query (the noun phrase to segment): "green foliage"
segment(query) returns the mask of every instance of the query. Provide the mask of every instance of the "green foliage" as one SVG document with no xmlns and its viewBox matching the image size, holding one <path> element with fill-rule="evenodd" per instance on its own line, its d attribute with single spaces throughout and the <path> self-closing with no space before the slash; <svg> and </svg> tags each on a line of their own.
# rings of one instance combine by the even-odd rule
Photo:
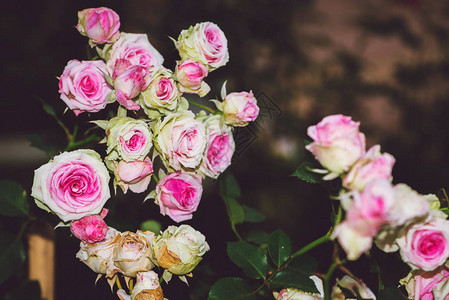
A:
<svg viewBox="0 0 449 300">
<path fill-rule="evenodd" d="M 227 211 L 231 224 L 236 224 L 243 223 L 245 219 L 245 215 L 243 207 L 238 203 L 238 201 L 232 198 L 225 196 L 222 195 L 222 198 L 225 203 L 227 210 Z"/>
<path fill-rule="evenodd" d="M 263 222 L 265 219 L 265 215 L 264 215 L 258 211 L 248 206 L 244 205 L 242 205 L 244 212 L 244 221 L 247 222 L 256 223 Z"/>
<path fill-rule="evenodd" d="M 0 283 L 4 282 L 8 278 L 19 268 L 21 267 L 24 262 L 26 257 L 24 247 L 22 241 L 15 235 L 11 233 L 7 232 L 0 232 L 0 270 L 2 270 L 0 273 Z"/>
<path fill-rule="evenodd" d="M 249 231 L 247 235 L 247 239 L 245 239 L 249 242 L 252 242 L 260 245 L 263 244 L 267 244 L 269 240 L 269 234 L 261 230 L 257 229 L 252 229 L 254 230 Z"/>
<path fill-rule="evenodd" d="M 150 231 L 156 234 L 160 234 L 161 230 L 162 227 L 160 222 L 155 220 L 149 219 L 151 220 L 147 220 L 141 223 L 140 228 L 142 230 Z"/>
<path fill-rule="evenodd" d="M 13 181 L 7 180 L 0 180 L 0 190 L 2 191 L 0 194 L 0 214 L 6 216 L 25 216 L 29 215 L 29 204 L 27 200 L 26 192 L 22 186 L 18 183 Z"/>
<path fill-rule="evenodd" d="M 51 147 L 49 145 L 43 138 L 41 135 L 37 134 L 29 134 L 27 135 L 26 136 L 27 140 L 31 143 L 31 146 L 41 150 L 44 151 L 49 158 L 53 157 L 53 151 Z"/>
<path fill-rule="evenodd" d="M 311 169 L 315 168 L 314 164 L 310 162 L 303 162 L 296 170 L 296 171 L 291 175 L 296 177 L 309 183 L 317 183 L 322 182 L 322 174 L 314 173 L 316 172 L 311 171 Z"/>
<path fill-rule="evenodd" d="M 227 242 L 227 253 L 230 259 L 245 272 L 248 276 L 256 279 L 265 278 L 268 271 L 268 264 L 266 255 L 264 251 L 260 248 L 256 246 L 250 244 L 246 242 Z"/>
<path fill-rule="evenodd" d="M 255 300 L 255 295 L 250 293 L 252 292 L 251 288 L 246 281 L 240 278 L 234 277 L 226 277 L 218 280 L 212 287 L 210 291 L 208 296 L 208 300 Z"/>
<path fill-rule="evenodd" d="M 236 199 L 240 197 L 241 195 L 241 191 L 238 183 L 234 176 L 231 173 L 227 172 L 220 176 L 219 187 L 220 185 L 220 194 L 232 198 Z"/>
<path fill-rule="evenodd" d="M 269 238 L 268 247 L 269 253 L 274 263 L 279 267 L 288 259 L 290 254 L 291 254 L 292 246 L 290 238 L 284 232 L 280 230 L 276 230 L 271 234 Z"/>
<path fill-rule="evenodd" d="M 285 270 L 278 273 L 273 277 L 271 281 L 270 281 L 272 285 L 278 286 L 280 288 L 294 288 L 298 289 L 302 291 L 314 293 L 318 292 L 314 283 L 307 274 L 301 272 L 297 272 L 290 270 Z"/>
<path fill-rule="evenodd" d="M 318 263 L 315 259 L 315 258 L 307 254 L 303 254 L 301 255 L 296 257 L 292 259 L 289 263 L 286 270 L 290 270 L 296 272 L 302 272 L 308 274 L 315 273 L 318 267 Z"/>
</svg>

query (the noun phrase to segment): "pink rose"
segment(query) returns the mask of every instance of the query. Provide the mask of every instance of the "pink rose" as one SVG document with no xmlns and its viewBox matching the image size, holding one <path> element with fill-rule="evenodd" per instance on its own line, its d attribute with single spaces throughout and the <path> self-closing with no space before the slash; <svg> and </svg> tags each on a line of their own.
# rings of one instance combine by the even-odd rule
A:
<svg viewBox="0 0 449 300">
<path fill-rule="evenodd" d="M 150 182 L 153 171 L 153 165 L 150 159 L 148 157 L 141 161 L 139 160 L 127 162 L 122 160 L 114 164 L 115 184 L 119 185 L 122 189 L 125 194 L 129 188 L 132 192 L 137 193 L 144 192 L 147 188 Z"/>
<path fill-rule="evenodd" d="M 355 193 L 353 202 L 347 212 L 347 219 L 351 226 L 364 235 L 374 237 L 380 229 L 382 225 L 386 224 L 389 220 L 389 212 L 395 203 L 395 192 L 393 187 L 388 180 L 379 179 L 370 182 L 365 188 L 362 193 Z"/>
<path fill-rule="evenodd" d="M 92 215 L 86 216 L 78 220 L 71 222 L 70 227 L 71 232 L 79 239 L 84 242 L 93 243 L 100 242 L 105 238 L 108 227 L 103 220 L 108 213 L 108 209 L 103 208 L 102 212 L 98 215 Z"/>
<path fill-rule="evenodd" d="M 413 269 L 421 269 L 425 271 L 431 271 L 444 264 L 449 256 L 449 221 L 438 217 L 434 217 L 425 223 L 416 223 L 409 226 L 401 237 L 397 239 L 397 243 L 400 249 L 401 256 L 404 262 L 408 263 Z"/>
<path fill-rule="evenodd" d="M 210 71 L 226 64 L 229 60 L 229 56 L 227 44 L 227 40 L 223 32 L 216 24 L 209 22 L 202 22 L 204 23 L 199 23 L 187 30 L 183 30 L 178 38 L 177 47 L 182 60 L 191 59 L 198 61 L 209 66 Z"/>
<path fill-rule="evenodd" d="M 121 33 L 119 40 L 113 44 L 111 51 L 107 60 L 107 68 L 112 74 L 117 60 L 122 59 L 128 60 L 132 65 L 141 67 L 148 69 L 153 66 L 161 66 L 163 62 L 163 58 L 159 52 L 151 45 L 146 34 Z"/>
<path fill-rule="evenodd" d="M 215 115 L 206 119 L 205 123 L 207 139 L 207 144 L 200 167 L 200 171 L 207 176 L 214 178 L 218 177 L 220 173 L 224 172 L 231 163 L 232 157 L 235 149 L 235 145 L 231 128 L 221 123 L 222 119 L 219 115 Z"/>
<path fill-rule="evenodd" d="M 347 220 L 346 220 L 337 225 L 332 235 L 333 238 L 337 238 L 339 243 L 344 250 L 346 254 L 348 259 L 353 261 L 358 259 L 362 254 L 370 249 L 372 245 L 373 240 L 373 236 L 368 231 L 361 230 L 357 226 L 357 224 L 351 223 Z"/>
<path fill-rule="evenodd" d="M 248 125 L 248 122 L 255 121 L 259 113 L 259 108 L 257 105 L 257 101 L 252 92 L 242 92 L 238 93 L 231 93 L 227 95 L 224 99 L 222 103 L 222 108 L 225 121 L 226 124 L 234 126 L 244 126 Z"/>
<path fill-rule="evenodd" d="M 76 27 L 81 34 L 88 37 L 94 44 L 114 43 L 120 36 L 119 30 L 120 22 L 118 14 L 114 11 L 108 8 L 104 7 L 95 8 L 85 9 L 78 12 L 78 23 Z"/>
<path fill-rule="evenodd" d="M 31 194 L 35 199 L 39 207 L 55 213 L 65 222 L 81 219 L 85 216 L 99 213 L 105 203 L 110 197 L 109 186 L 109 174 L 98 153 L 92 150 L 85 150 L 83 149 L 70 152 L 65 152 L 59 155 L 55 156 L 53 160 L 37 169 L 35 173 Z"/>
<path fill-rule="evenodd" d="M 118 59 L 116 62 L 113 74 L 114 86 L 116 94 L 117 101 L 122 105 L 129 110 L 139 110 L 140 106 L 135 102 L 131 100 L 133 98 L 139 95 L 141 91 L 146 89 L 149 83 L 150 77 L 150 71 L 146 68 L 139 65 L 132 65 L 130 61 L 123 59 Z"/>
<path fill-rule="evenodd" d="M 422 195 L 413 190 L 408 186 L 404 184 L 398 184 L 394 186 L 395 192 L 395 199 L 394 206 L 390 209 L 388 218 L 390 226 L 400 226 L 412 222 L 416 219 L 422 217 L 428 213 L 430 204 L 428 200 Z"/>
<path fill-rule="evenodd" d="M 344 177 L 343 182 L 343 186 L 349 189 L 353 189 L 362 190 L 366 184 L 372 180 L 377 179 L 390 179 L 392 170 L 395 160 L 393 156 L 387 153 L 380 154 L 380 145 L 375 145 L 367 151 L 364 157 L 359 160 L 352 168 L 348 174 Z"/>
<path fill-rule="evenodd" d="M 208 74 L 208 69 L 204 65 L 199 62 L 192 60 L 188 59 L 177 63 L 176 72 L 176 78 L 180 85 L 180 91 L 186 93 L 197 93 L 200 97 L 204 97 L 210 90 L 210 88 L 203 80 Z"/>
<path fill-rule="evenodd" d="M 75 114 L 78 115 L 83 112 L 97 112 L 104 108 L 108 102 L 108 97 L 112 90 L 112 89 L 108 84 L 104 76 L 107 72 L 106 67 L 103 61 L 85 61 L 71 60 L 68 63 L 60 77 L 59 88 L 60 97 Z"/>
<path fill-rule="evenodd" d="M 155 144 L 165 165 L 175 170 L 179 170 L 183 168 L 193 169 L 199 166 L 203 157 L 204 150 L 206 145 L 205 128 L 201 121 L 194 119 L 195 115 L 190 111 L 182 111 L 184 112 L 169 115 L 155 126 Z"/>
<path fill-rule="evenodd" d="M 359 132 L 359 122 L 355 122 L 349 117 L 341 115 L 332 115 L 326 117 L 315 126 L 309 126 L 307 132 L 314 142 L 306 146 L 306 149 L 313 153 L 315 157 L 321 164 L 324 167 L 333 173 L 338 175 L 350 169 L 352 165 L 365 154 L 365 138 L 364 134 Z"/>
<path fill-rule="evenodd" d="M 421 273 L 411 278 L 406 284 L 407 289 L 410 299 L 421 300 L 432 300 L 436 299 L 447 300 L 449 297 L 448 290 L 443 288 L 447 286 L 449 275 L 449 271 L 447 267 L 443 267 L 433 271 Z"/>
<path fill-rule="evenodd" d="M 192 213 L 196 211 L 202 196 L 202 182 L 201 177 L 193 174 L 180 172 L 179 171 L 170 174 L 160 180 L 156 187 L 156 201 L 159 205 L 161 215 L 167 215 L 176 222 L 188 220 L 192 218 Z"/>
</svg>

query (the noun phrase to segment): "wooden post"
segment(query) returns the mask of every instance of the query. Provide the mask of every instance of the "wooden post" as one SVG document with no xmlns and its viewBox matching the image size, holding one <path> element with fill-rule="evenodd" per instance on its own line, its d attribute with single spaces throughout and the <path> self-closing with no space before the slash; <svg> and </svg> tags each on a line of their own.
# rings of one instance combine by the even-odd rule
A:
<svg viewBox="0 0 449 300">
<path fill-rule="evenodd" d="M 38 281 L 40 285 L 42 298 L 48 300 L 54 300 L 54 277 L 55 253 L 54 234 L 54 230 L 48 223 L 36 222 L 31 227 L 28 236 L 29 249 L 28 253 L 29 265 L 29 279 Z"/>
</svg>

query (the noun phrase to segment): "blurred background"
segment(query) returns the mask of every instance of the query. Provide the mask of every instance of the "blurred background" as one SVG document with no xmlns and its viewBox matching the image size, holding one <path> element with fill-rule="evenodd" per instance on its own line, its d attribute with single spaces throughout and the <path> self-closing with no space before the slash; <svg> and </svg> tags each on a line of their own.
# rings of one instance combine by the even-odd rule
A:
<svg viewBox="0 0 449 300">
<path fill-rule="evenodd" d="M 234 0 L 168 1 L 156 0 L 124 1 L 16 0 L 5 3 L 0 11 L 0 31 L 2 43 L 0 77 L 2 87 L 0 95 L 0 179 L 17 180 L 30 192 L 34 170 L 49 160 L 44 153 L 30 146 L 25 135 L 39 133 L 51 147 L 64 146 L 64 133 L 52 118 L 45 113 L 39 98 L 51 105 L 70 129 L 77 123 L 83 126 L 89 120 L 105 118 L 101 113 L 76 117 L 70 111 L 63 115 L 65 104 L 59 99 L 57 79 L 70 59 L 87 59 L 86 52 L 87 39 L 76 32 L 77 11 L 91 7 L 106 6 L 115 10 L 121 17 L 121 32 L 148 33 L 150 41 L 165 58 L 164 66 L 173 69 L 179 56 L 168 36 L 176 38 L 182 30 L 201 21 L 212 21 L 220 26 L 228 38 L 230 61 L 226 66 L 211 73 L 206 80 L 211 86 L 210 98 L 218 97 L 222 83 L 226 80 L 228 92 L 252 90 L 259 100 L 261 115 L 255 125 L 236 131 L 237 151 L 230 169 L 241 185 L 243 202 L 266 215 L 266 222 L 254 225 L 243 225 L 238 228 L 245 236 L 256 230 L 271 231 L 280 228 L 291 236 L 296 249 L 325 233 L 329 227 L 329 202 L 326 192 L 318 186 L 304 183 L 290 176 L 306 156 L 304 145 L 307 127 L 316 123 L 326 115 L 341 113 L 361 122 L 361 129 L 367 136 L 367 147 L 377 144 L 397 158 L 393 173 L 394 183 L 407 183 L 420 193 L 441 193 L 441 188 L 447 188 L 449 177 L 449 124 L 449 2 L 442 0 L 298 0 L 260 1 Z M 186 222 L 205 234 L 211 247 L 188 287 L 175 278 L 164 291 L 169 299 L 206 299 L 208 289 L 220 277 L 242 275 L 226 256 L 226 241 L 235 240 L 228 222 L 224 204 L 218 196 L 216 181 L 206 181 L 202 202 L 192 221 Z M 96 275 L 74 257 L 79 244 L 66 228 L 56 229 L 56 284 L 55 299 L 117 299 L 102 279 L 94 286 Z M 126 198 L 120 193 L 106 205 L 111 211 L 111 225 L 120 230 L 136 231 L 143 220 L 158 219 L 164 228 L 173 222 L 159 215 L 158 207 L 151 203 L 140 203 L 145 195 L 128 194 Z M 370 284 L 377 285 L 366 260 L 348 266 Z M 326 271 L 331 250 L 325 246 L 313 253 Z M 390 275 L 393 286 L 408 271 L 397 268 Z M 36 210 L 36 214 L 47 219 L 53 227 L 58 223 L 57 218 Z M 0 292 L 16 284 L 14 277 L 0 287 Z M 0 226 L 5 229 L 10 226 L 7 219 L 1 219 Z"/>
</svg>

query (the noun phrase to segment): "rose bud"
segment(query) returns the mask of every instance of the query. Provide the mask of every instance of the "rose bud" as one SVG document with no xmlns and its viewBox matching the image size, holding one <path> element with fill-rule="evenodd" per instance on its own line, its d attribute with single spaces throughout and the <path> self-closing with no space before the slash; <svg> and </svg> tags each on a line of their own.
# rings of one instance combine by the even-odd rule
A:
<svg viewBox="0 0 449 300">
<path fill-rule="evenodd" d="M 259 108 L 257 105 L 257 101 L 252 92 L 241 92 L 239 93 L 231 93 L 227 95 L 224 99 L 222 103 L 223 114 L 226 124 L 234 126 L 242 127 L 248 125 L 249 122 L 255 121 L 259 113 Z"/>
<path fill-rule="evenodd" d="M 80 242 L 80 249 L 75 256 L 84 263 L 91 269 L 96 273 L 101 274 L 105 274 L 107 278 L 111 278 L 116 273 L 120 271 L 114 264 L 112 258 L 114 249 L 117 241 L 121 235 L 118 231 L 113 228 L 109 227 L 104 240 L 93 244 L 85 242 Z"/>
<path fill-rule="evenodd" d="M 147 272 L 141 272 L 137 273 L 136 279 L 136 283 L 131 293 L 131 300 L 164 300 L 163 292 L 159 283 L 159 279 L 157 273 L 150 271 Z"/>
<path fill-rule="evenodd" d="M 91 40 L 89 41 L 92 47 L 96 44 L 113 43 L 119 38 L 120 34 L 119 32 L 120 22 L 118 14 L 114 11 L 108 8 L 104 7 L 97 8 L 91 8 L 82 10 L 78 12 L 78 23 L 76 27 L 81 34 L 88 37 Z"/>
<path fill-rule="evenodd" d="M 310 151 L 321 164 L 324 167 L 333 173 L 338 175 L 349 170 L 365 153 L 365 138 L 364 134 L 359 132 L 359 122 L 355 122 L 349 117 L 341 115 L 332 115 L 326 117 L 316 125 L 308 128 L 307 133 L 314 142 L 306 146 L 306 149 Z"/>
<path fill-rule="evenodd" d="M 85 242 L 92 243 L 100 242 L 105 238 L 108 227 L 102 219 L 108 214 L 108 209 L 103 208 L 102 212 L 98 215 L 92 215 L 86 216 L 78 220 L 71 222 L 70 227 L 71 232 L 79 239 Z"/>
<path fill-rule="evenodd" d="M 184 60 L 191 59 L 200 62 L 205 65 L 208 66 L 210 71 L 214 70 L 219 67 L 223 66 L 229 61 L 229 54 L 227 44 L 227 40 L 223 32 L 216 24 L 209 22 L 203 22 L 190 27 L 188 30 L 183 30 L 178 38 L 177 45 L 176 43 L 181 59 Z"/>
<path fill-rule="evenodd" d="M 70 152 L 65 152 L 56 156 L 48 163 L 35 170 L 35 174 L 31 194 L 40 208 L 53 212 L 64 222 L 80 219 L 88 215 L 99 214 L 106 202 L 110 197 L 109 184 L 109 174 L 98 153 L 92 150 L 85 149 L 81 149 Z"/>
<path fill-rule="evenodd" d="M 161 267 L 166 269 L 171 273 L 177 275 L 185 275 L 190 273 L 197 265 L 201 260 L 206 251 L 210 249 L 203 234 L 195 230 L 190 226 L 185 224 L 178 227 L 174 226 L 170 226 L 159 236 L 153 240 L 153 247 L 155 256 L 157 260 L 157 264 Z"/>
<path fill-rule="evenodd" d="M 129 188 L 132 192 L 136 193 L 140 193 L 145 191 L 150 183 L 151 177 L 153 173 L 153 165 L 150 159 L 147 157 L 142 161 L 139 160 L 127 162 L 122 160 L 118 162 L 114 162 L 114 169 L 115 179 L 114 184 L 120 186 L 125 194 Z"/>
<path fill-rule="evenodd" d="M 109 96 L 113 89 L 108 84 L 105 75 L 107 72 L 106 67 L 104 62 L 99 60 L 93 61 L 86 61 L 70 60 L 64 69 L 63 73 L 60 77 L 59 84 L 59 89 L 60 97 L 73 112 L 77 115 L 83 112 L 97 112 L 105 108 L 106 104 L 110 102 Z"/>
<path fill-rule="evenodd" d="M 357 298 L 368 299 L 376 300 L 376 296 L 374 294 L 363 282 L 354 280 L 354 279 L 347 275 L 346 275 L 341 279 L 337 280 L 337 282 L 334 286 L 332 290 L 331 299 L 336 300 L 343 300 L 348 299 L 348 292 L 352 292 L 351 296 L 355 299 Z M 343 292 L 342 289 L 343 288 L 347 292 Z"/>
<path fill-rule="evenodd" d="M 351 190 L 355 189 L 361 191 L 365 186 L 369 182 L 375 179 L 389 179 L 391 176 L 392 168 L 395 162 L 395 160 L 393 156 L 387 153 L 380 154 L 380 145 L 375 145 L 366 152 L 365 156 L 360 159 L 352 168 L 348 174 L 344 177 L 343 182 L 343 186 Z"/>
<path fill-rule="evenodd" d="M 153 255 L 153 251 L 151 247 L 151 243 L 154 235 L 149 235 L 149 232 L 144 232 L 140 231 L 133 233 L 128 231 L 123 233 L 117 241 L 113 254 L 113 260 L 115 264 L 125 276 L 134 277 L 136 276 L 137 272 L 145 272 L 151 270 L 153 266 L 153 264 L 150 259 Z"/>
<path fill-rule="evenodd" d="M 210 87 L 203 80 L 208 74 L 208 69 L 204 65 L 199 62 L 190 59 L 183 61 L 177 63 L 175 74 L 177 80 L 180 85 L 180 91 L 186 93 L 193 93 L 197 94 L 201 97 L 203 97 L 210 91 Z"/>
<path fill-rule="evenodd" d="M 203 120 L 206 130 L 207 144 L 199 170 L 200 172 L 209 177 L 216 178 L 223 172 L 224 172 L 231 163 L 232 157 L 235 150 L 235 145 L 231 127 L 228 126 L 223 123 L 223 119 L 218 115 L 210 115 Z"/>
<path fill-rule="evenodd" d="M 156 195 L 155 199 L 160 208 L 160 213 L 163 215 L 167 215 L 176 222 L 179 222 L 191 219 L 193 212 L 195 212 L 201 199 L 203 189 L 202 188 L 202 181 L 201 177 L 197 175 L 178 171 L 170 174 L 161 179 L 156 186 Z"/>
<path fill-rule="evenodd" d="M 135 102 L 131 100 L 140 94 L 140 92 L 146 89 L 149 83 L 150 75 L 150 71 L 146 68 L 139 65 L 132 65 L 131 62 L 125 59 L 118 59 L 116 63 L 112 77 L 117 100 L 119 103 L 129 110 L 139 110 L 140 106 Z"/>
</svg>

